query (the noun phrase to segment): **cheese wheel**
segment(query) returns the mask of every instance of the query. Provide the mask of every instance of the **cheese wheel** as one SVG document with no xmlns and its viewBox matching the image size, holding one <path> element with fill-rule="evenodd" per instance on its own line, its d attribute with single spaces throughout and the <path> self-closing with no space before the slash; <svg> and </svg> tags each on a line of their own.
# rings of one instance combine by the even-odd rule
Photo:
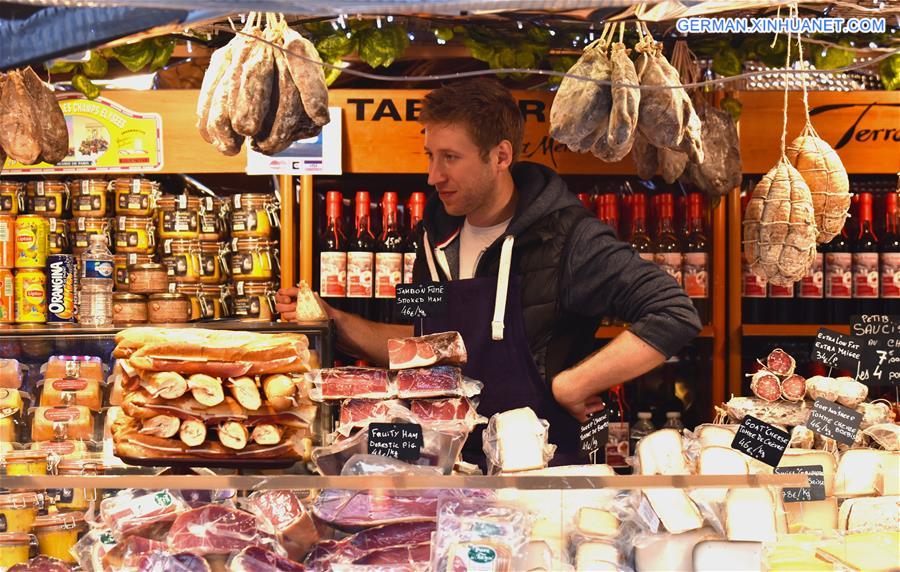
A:
<svg viewBox="0 0 900 572">
<path fill-rule="evenodd" d="M 841 506 L 838 519 L 839 527 L 841 532 L 864 532 L 893 531 L 900 530 L 900 496 L 888 496 L 886 497 L 866 497 L 849 499 L 843 502 Z"/>
</svg>

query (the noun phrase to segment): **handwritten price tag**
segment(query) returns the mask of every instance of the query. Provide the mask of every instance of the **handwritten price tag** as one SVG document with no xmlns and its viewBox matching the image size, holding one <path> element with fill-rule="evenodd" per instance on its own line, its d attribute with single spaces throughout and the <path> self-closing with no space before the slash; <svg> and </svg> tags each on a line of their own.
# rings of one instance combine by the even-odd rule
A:
<svg viewBox="0 0 900 572">
<path fill-rule="evenodd" d="M 441 283 L 430 283 L 428 284 L 402 284 L 396 286 L 396 302 L 399 313 L 402 317 L 410 319 L 441 316 L 447 313 L 447 301 L 445 295 L 445 285 Z"/>
<path fill-rule="evenodd" d="M 773 467 L 777 467 L 784 452 L 790 441 L 790 434 L 747 414 L 743 419 L 733 440 L 731 447 L 767 464 Z"/>
</svg>

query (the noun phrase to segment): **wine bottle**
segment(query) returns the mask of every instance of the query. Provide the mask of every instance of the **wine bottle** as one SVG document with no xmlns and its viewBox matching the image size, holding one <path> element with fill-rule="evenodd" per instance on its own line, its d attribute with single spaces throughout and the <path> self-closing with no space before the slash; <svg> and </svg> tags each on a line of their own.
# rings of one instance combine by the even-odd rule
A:
<svg viewBox="0 0 900 572">
<path fill-rule="evenodd" d="M 659 225 L 654 247 L 654 261 L 667 273 L 675 279 L 679 286 L 683 287 L 683 252 L 681 243 L 674 229 L 674 197 L 670 194 L 662 194 L 659 199 Z"/>
<path fill-rule="evenodd" d="M 768 285 L 769 313 L 764 319 L 772 323 L 785 324 L 796 323 L 798 319 L 796 310 L 795 291 L 795 282 L 788 285 L 777 285 L 770 282 Z"/>
<path fill-rule="evenodd" d="M 639 254 L 642 259 L 653 262 L 653 242 L 646 230 L 646 194 L 642 193 L 638 193 L 632 196 L 632 211 L 631 228 L 629 241 L 632 246 Z"/>
<path fill-rule="evenodd" d="M 843 324 L 848 322 L 850 305 L 852 301 L 852 254 L 850 244 L 845 228 L 827 246 L 824 269 L 825 281 L 825 296 L 828 309 L 828 322 L 832 324 Z"/>
<path fill-rule="evenodd" d="M 582 203 L 585 208 L 592 213 L 596 212 L 594 210 L 593 201 L 588 193 L 578 193 L 577 197 Z"/>
<path fill-rule="evenodd" d="M 894 315 L 900 315 L 900 210 L 898 210 L 898 199 L 900 199 L 900 189 L 896 192 L 889 192 L 886 196 L 885 205 L 886 233 L 881 242 L 880 264 L 881 278 L 880 282 L 882 303 L 885 312 Z"/>
<path fill-rule="evenodd" d="M 694 305 L 703 324 L 708 324 L 710 317 L 709 290 L 709 242 L 704 230 L 703 208 L 704 198 L 701 193 L 691 193 L 688 198 L 688 208 L 687 223 L 688 233 L 685 245 L 684 266 L 684 288 Z"/>
<path fill-rule="evenodd" d="M 376 245 L 375 264 L 375 284 L 374 289 L 377 320 L 383 322 L 393 322 L 396 293 L 396 285 L 402 280 L 403 270 L 403 238 L 400 233 L 397 217 L 397 196 L 395 192 L 388 191 L 383 194 L 382 201 L 382 232 Z"/>
<path fill-rule="evenodd" d="M 853 268 L 853 314 L 868 314 L 879 313 L 879 267 L 878 240 L 873 231 L 872 194 L 868 192 L 859 194 L 859 228 L 857 237 L 853 244 L 852 264 Z"/>
<path fill-rule="evenodd" d="M 765 277 L 757 275 L 751 271 L 749 261 L 744 248 L 742 248 L 742 277 L 741 281 L 742 303 L 742 323 L 758 324 L 763 322 L 764 311 L 767 304 L 767 281 Z M 745 211 L 751 195 L 749 192 L 744 192 L 741 197 L 742 213 Z"/>
<path fill-rule="evenodd" d="M 423 217 L 426 198 L 424 193 L 420 192 L 413 192 L 408 205 L 408 229 L 404 246 L 404 272 L 403 283 L 410 284 L 414 282 L 413 277 L 413 269 L 418 254 L 419 246 L 419 240 L 421 233 L 419 228 L 419 224 Z"/>
<path fill-rule="evenodd" d="M 346 238 L 342 230 L 342 194 L 338 191 L 329 191 L 326 195 L 326 223 L 318 241 L 319 257 L 319 294 L 328 304 L 338 308 L 343 307 L 347 293 L 347 245 Z"/>
<path fill-rule="evenodd" d="M 371 302 L 373 295 L 373 278 L 375 239 L 370 227 L 370 199 L 368 191 L 357 191 L 355 201 L 355 232 L 348 245 L 347 260 L 347 306 L 349 311 L 367 318 L 371 317 Z"/>
<path fill-rule="evenodd" d="M 824 250 L 822 245 L 818 245 L 813 265 L 809 272 L 800 281 L 797 292 L 798 302 L 800 309 L 800 320 L 804 323 L 809 324 L 824 323 L 827 317 L 824 307 L 824 277 L 823 273 L 824 257 Z"/>
</svg>

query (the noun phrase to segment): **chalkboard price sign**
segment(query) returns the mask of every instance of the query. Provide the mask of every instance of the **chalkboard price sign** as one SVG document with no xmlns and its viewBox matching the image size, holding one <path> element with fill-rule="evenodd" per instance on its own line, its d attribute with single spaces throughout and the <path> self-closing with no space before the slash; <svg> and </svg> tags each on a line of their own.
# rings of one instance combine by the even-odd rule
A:
<svg viewBox="0 0 900 572">
<path fill-rule="evenodd" d="M 774 474 L 807 474 L 810 486 L 809 487 L 787 488 L 782 489 L 783 502 L 802 502 L 819 501 L 825 499 L 825 484 L 823 467 L 820 465 L 811 465 L 809 466 L 779 467 L 774 468 Z"/>
<path fill-rule="evenodd" d="M 865 347 L 862 356 L 856 376 L 857 381 L 871 386 L 894 385 L 900 385 L 900 338 L 890 338 L 885 344 L 874 347 Z M 888 348 L 889 344 L 896 344 L 897 348 Z"/>
<path fill-rule="evenodd" d="M 412 423 L 370 423 L 368 430 L 368 453 L 406 461 L 414 461 L 419 460 L 424 442 L 421 425 Z"/>
<path fill-rule="evenodd" d="M 603 448 L 608 440 L 609 424 L 608 410 L 606 409 L 600 412 L 591 415 L 585 423 L 581 425 L 580 434 L 581 450 L 584 454 L 589 455 Z"/>
<path fill-rule="evenodd" d="M 857 371 L 862 358 L 863 348 L 862 341 L 825 328 L 819 328 L 811 355 L 811 360 L 825 365 L 850 371 Z"/>
<path fill-rule="evenodd" d="M 790 434 L 752 416 L 748 415 L 743 419 L 733 440 L 731 447 L 767 464 L 773 467 L 777 467 L 784 452 L 790 441 Z"/>
<path fill-rule="evenodd" d="M 445 294 L 445 283 L 428 283 L 426 284 L 397 284 L 396 289 L 396 302 L 399 313 L 402 317 L 410 319 L 441 316 L 447 313 L 447 302 Z"/>
<path fill-rule="evenodd" d="M 856 439 L 862 418 L 862 413 L 820 397 L 814 401 L 812 410 L 806 424 L 809 429 L 825 437 L 831 438 L 846 445 L 852 445 Z"/>
<path fill-rule="evenodd" d="M 883 343 L 890 339 L 900 339 L 900 316 L 872 314 L 864 314 L 851 316 L 851 334 L 854 336 L 864 338 L 868 347 L 882 347 Z"/>
</svg>

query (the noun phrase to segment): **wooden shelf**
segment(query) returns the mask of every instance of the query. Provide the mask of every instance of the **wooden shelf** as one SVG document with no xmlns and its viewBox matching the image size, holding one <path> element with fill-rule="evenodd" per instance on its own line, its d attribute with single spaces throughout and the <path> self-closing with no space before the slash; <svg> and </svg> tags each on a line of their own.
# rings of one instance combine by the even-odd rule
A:
<svg viewBox="0 0 900 572">
<path fill-rule="evenodd" d="M 628 328 L 624 326 L 601 326 L 595 333 L 595 339 L 613 339 Z M 698 336 L 700 338 L 715 338 L 715 331 L 712 325 L 705 325 Z"/>
<path fill-rule="evenodd" d="M 850 326 L 846 324 L 836 324 L 832 325 L 822 324 L 744 324 L 742 327 L 742 336 L 785 336 L 808 337 L 814 337 L 820 328 L 827 328 L 846 335 L 850 334 Z"/>
</svg>

